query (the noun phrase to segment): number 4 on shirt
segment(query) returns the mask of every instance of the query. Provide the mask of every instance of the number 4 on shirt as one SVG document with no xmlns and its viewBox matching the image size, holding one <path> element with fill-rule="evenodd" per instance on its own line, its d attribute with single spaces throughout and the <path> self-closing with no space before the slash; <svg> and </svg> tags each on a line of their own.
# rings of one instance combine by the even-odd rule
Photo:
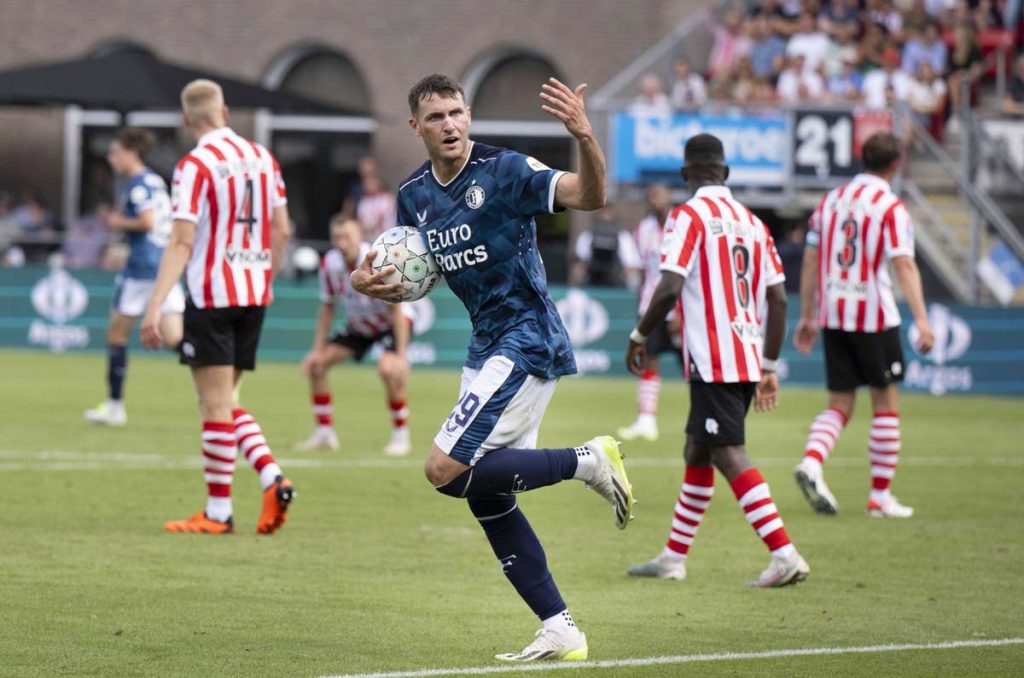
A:
<svg viewBox="0 0 1024 678">
<path fill-rule="evenodd" d="M 256 225 L 259 220 L 254 214 L 253 205 L 253 181 L 250 177 L 245 180 L 245 191 L 239 206 L 239 212 L 236 219 L 236 223 L 241 223 L 247 225 L 249 231 L 248 238 L 254 238 Z"/>
</svg>

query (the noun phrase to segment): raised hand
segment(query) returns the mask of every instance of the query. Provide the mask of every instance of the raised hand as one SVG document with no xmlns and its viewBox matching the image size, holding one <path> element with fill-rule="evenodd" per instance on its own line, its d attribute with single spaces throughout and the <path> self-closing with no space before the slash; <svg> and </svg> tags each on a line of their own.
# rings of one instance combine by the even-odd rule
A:
<svg viewBox="0 0 1024 678">
<path fill-rule="evenodd" d="M 542 86 L 542 90 L 539 95 L 546 103 L 541 106 L 542 110 L 559 119 L 573 136 L 579 139 L 593 135 L 593 131 L 585 109 L 583 94 L 588 84 L 581 84 L 574 91 L 553 76 Z"/>
</svg>

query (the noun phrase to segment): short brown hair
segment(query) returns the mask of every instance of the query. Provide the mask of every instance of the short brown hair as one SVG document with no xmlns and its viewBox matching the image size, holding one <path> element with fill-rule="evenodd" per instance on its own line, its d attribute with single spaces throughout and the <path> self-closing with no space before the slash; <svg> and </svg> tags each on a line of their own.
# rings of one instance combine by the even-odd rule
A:
<svg viewBox="0 0 1024 678">
<path fill-rule="evenodd" d="M 114 138 L 123 148 L 135 152 L 140 158 L 146 154 L 155 144 L 156 140 L 155 134 L 149 130 L 133 127 L 124 127 L 117 132 Z"/>
<path fill-rule="evenodd" d="M 464 97 L 462 86 L 455 80 L 448 76 L 436 73 L 427 76 L 415 84 L 408 93 L 408 102 L 411 113 L 414 117 L 417 115 L 420 101 L 431 98 L 434 94 L 453 98 L 457 95 Z"/>
<path fill-rule="evenodd" d="M 869 137 L 862 147 L 862 158 L 865 170 L 873 172 L 881 172 L 887 170 L 892 164 L 900 159 L 902 152 L 900 141 L 894 134 L 887 132 L 878 132 Z"/>
</svg>

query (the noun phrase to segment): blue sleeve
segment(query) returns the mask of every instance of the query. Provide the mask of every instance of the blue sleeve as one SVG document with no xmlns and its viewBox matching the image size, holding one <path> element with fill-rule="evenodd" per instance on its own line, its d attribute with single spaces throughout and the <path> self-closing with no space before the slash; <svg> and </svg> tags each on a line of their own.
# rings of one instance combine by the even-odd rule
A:
<svg viewBox="0 0 1024 678">
<path fill-rule="evenodd" d="M 556 213 L 565 209 L 554 205 L 555 187 L 558 179 L 564 172 L 551 169 L 536 159 L 517 153 L 508 153 L 502 159 L 502 186 L 511 185 L 514 207 L 519 214 L 526 217 L 531 217 L 538 214 Z"/>
<path fill-rule="evenodd" d="M 404 198 L 403 194 L 400 191 L 397 196 L 397 224 L 407 226 L 417 226 L 417 222 L 413 214 L 413 210 L 407 206 L 407 202 Z"/>
<path fill-rule="evenodd" d="M 152 207 L 153 189 L 143 180 L 137 180 L 129 183 L 126 187 L 125 212 L 127 217 L 137 217 Z"/>
</svg>

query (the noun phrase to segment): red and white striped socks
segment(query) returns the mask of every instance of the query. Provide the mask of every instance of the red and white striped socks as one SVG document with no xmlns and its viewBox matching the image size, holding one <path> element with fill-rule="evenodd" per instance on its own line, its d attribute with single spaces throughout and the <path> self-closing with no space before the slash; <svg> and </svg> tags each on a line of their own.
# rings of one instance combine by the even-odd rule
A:
<svg viewBox="0 0 1024 678">
<path fill-rule="evenodd" d="M 788 557 L 796 552 L 786 532 L 783 522 L 771 497 L 769 487 L 757 468 L 751 468 L 736 476 L 732 481 L 731 486 L 740 506 L 744 511 L 747 520 L 767 546 L 774 557 Z"/>
<path fill-rule="evenodd" d="M 312 395 L 312 407 L 317 424 L 318 429 L 328 428 L 333 429 L 333 415 L 332 396 L 330 392 L 324 393 L 316 393 Z"/>
<path fill-rule="evenodd" d="M 872 488 L 870 494 L 870 500 L 881 502 L 889 496 L 891 483 L 894 476 L 900 453 L 900 422 L 898 412 L 876 412 L 872 418 L 869 441 L 869 453 Z"/>
<path fill-rule="evenodd" d="M 847 422 L 846 416 L 838 409 L 828 408 L 817 415 L 811 425 L 805 449 L 804 462 L 816 463 L 820 466 L 826 462 Z"/>
<path fill-rule="evenodd" d="M 656 370 L 650 369 L 645 369 L 641 375 L 637 388 L 638 421 L 646 419 L 654 421 L 656 416 L 661 383 L 660 376 Z"/>
<path fill-rule="evenodd" d="M 227 521 L 232 515 L 231 487 L 237 454 L 234 427 L 231 422 L 204 422 L 202 433 L 202 453 L 204 460 L 204 476 L 208 489 L 208 496 L 206 514 L 209 519 L 221 522 Z"/>
<path fill-rule="evenodd" d="M 273 484 L 276 477 L 283 474 L 273 457 L 270 449 L 258 423 L 254 419 L 244 408 L 239 407 L 232 410 L 232 415 L 234 422 L 234 434 L 239 448 L 249 463 L 259 474 L 261 487 L 265 490 Z"/>
<path fill-rule="evenodd" d="M 700 523 L 710 503 L 714 490 L 714 468 L 710 466 L 706 467 L 686 466 L 683 483 L 676 503 L 668 541 L 662 553 L 668 557 L 685 558 L 692 543 Z"/>
<path fill-rule="evenodd" d="M 406 400 L 400 400 L 389 401 L 389 409 L 394 429 L 403 429 L 406 427 L 409 415 L 409 409 Z"/>
</svg>

